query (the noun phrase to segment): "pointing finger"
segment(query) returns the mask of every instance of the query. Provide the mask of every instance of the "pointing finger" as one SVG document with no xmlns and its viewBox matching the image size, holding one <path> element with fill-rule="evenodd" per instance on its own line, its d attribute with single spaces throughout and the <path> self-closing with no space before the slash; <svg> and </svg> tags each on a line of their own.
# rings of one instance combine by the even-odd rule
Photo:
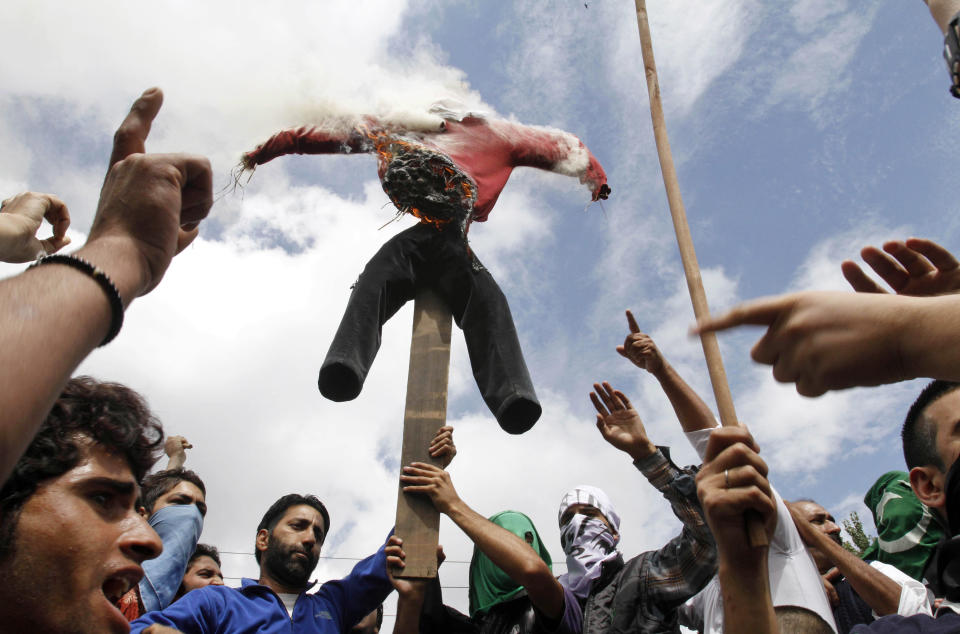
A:
<svg viewBox="0 0 960 634">
<path fill-rule="evenodd" d="M 163 95 L 161 89 L 153 87 L 147 90 L 134 102 L 130 111 L 114 135 L 114 143 L 110 161 L 110 166 L 132 154 L 145 152 L 145 142 L 150 131 L 152 122 L 162 105 Z"/>
<path fill-rule="evenodd" d="M 771 325 L 782 312 L 790 307 L 794 301 L 791 295 L 778 296 L 762 298 L 741 304 L 718 316 L 710 316 L 700 320 L 691 331 L 691 334 L 701 334 L 723 330 L 744 325 Z"/>
<path fill-rule="evenodd" d="M 631 311 L 627 309 L 626 316 L 631 333 L 639 333 L 640 329 Z"/>
</svg>

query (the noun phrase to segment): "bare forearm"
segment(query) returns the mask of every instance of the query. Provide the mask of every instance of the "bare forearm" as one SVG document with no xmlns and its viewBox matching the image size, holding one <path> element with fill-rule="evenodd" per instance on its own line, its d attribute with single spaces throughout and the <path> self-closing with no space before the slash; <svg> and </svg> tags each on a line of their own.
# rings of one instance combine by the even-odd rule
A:
<svg viewBox="0 0 960 634">
<path fill-rule="evenodd" d="M 946 33 L 950 19 L 960 10 L 960 0 L 926 0 L 932 17 L 939 27 L 942 33 Z"/>
<path fill-rule="evenodd" d="M 956 381 L 960 380 L 960 330 L 957 325 L 960 314 L 960 295 L 947 295 L 938 297 L 926 298 L 903 297 L 899 298 L 909 317 L 907 321 L 908 325 L 900 338 L 902 364 L 907 379 L 922 377 Z"/>
<path fill-rule="evenodd" d="M 111 321 L 111 309 L 106 295 L 98 283 L 84 273 L 62 264 L 47 264 L 0 282 L 0 346 L 4 360 L 0 367 L 0 468 L 0 479 L 5 480 L 52 406 L 68 379 L 79 364 L 106 337 Z M 92 243 L 79 250 L 76 254 L 105 271 L 117 288 L 126 307 L 140 293 L 146 278 L 140 271 L 143 264 L 137 252 L 121 241 L 104 241 L 108 244 Z"/>
<path fill-rule="evenodd" d="M 862 599 L 879 615 L 897 614 L 899 608 L 901 592 L 900 585 L 861 559 L 821 533 L 817 532 L 815 545 L 826 554 Z"/>
<path fill-rule="evenodd" d="M 169 457 L 166 467 L 166 470 L 174 470 L 182 468 L 185 463 L 186 457 L 185 453 L 179 453 Z"/>
<path fill-rule="evenodd" d="M 397 612 L 393 632 L 395 634 L 419 634 L 420 617 L 425 596 L 425 590 L 421 589 L 398 593 Z"/>
<path fill-rule="evenodd" d="M 775 634 L 780 632 L 770 594 L 766 555 L 751 562 L 726 563 L 721 560 L 718 570 L 724 609 L 724 632 L 750 632 L 756 634 Z"/>
<path fill-rule="evenodd" d="M 532 603 L 549 618 L 554 619 L 559 618 L 563 609 L 563 590 L 539 555 L 526 543 L 516 535 L 482 517 L 461 500 L 445 512 L 471 540 L 480 551 L 517 583 L 525 587 Z"/>
<path fill-rule="evenodd" d="M 680 376 L 670 364 L 664 361 L 660 369 L 653 373 L 667 396 L 684 431 L 690 432 L 717 427 L 717 422 L 709 408 L 699 396 Z"/>
</svg>

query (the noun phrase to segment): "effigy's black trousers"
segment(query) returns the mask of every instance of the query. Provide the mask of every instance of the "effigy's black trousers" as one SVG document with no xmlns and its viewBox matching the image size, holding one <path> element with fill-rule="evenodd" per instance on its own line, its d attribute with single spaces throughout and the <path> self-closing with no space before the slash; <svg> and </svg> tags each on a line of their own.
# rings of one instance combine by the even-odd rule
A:
<svg viewBox="0 0 960 634">
<path fill-rule="evenodd" d="M 457 324 L 463 331 L 476 383 L 487 405 L 505 432 L 520 434 L 530 429 L 540 416 L 541 410 L 524 360 L 507 300 L 493 278 L 468 249 L 466 241 L 458 228 L 441 230 L 422 222 L 398 234 L 383 245 L 367 264 L 353 289 L 344 315 L 320 371 L 318 383 L 320 391 L 326 398 L 336 401 L 351 400 L 359 394 L 380 346 L 382 326 L 405 303 L 413 298 L 418 284 L 425 284 L 435 290 L 448 305 Z"/>
</svg>

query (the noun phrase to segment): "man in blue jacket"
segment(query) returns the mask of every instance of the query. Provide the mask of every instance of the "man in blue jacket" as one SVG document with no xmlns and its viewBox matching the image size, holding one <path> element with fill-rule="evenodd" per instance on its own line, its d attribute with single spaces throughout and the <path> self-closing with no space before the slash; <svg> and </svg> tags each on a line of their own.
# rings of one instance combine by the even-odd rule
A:
<svg viewBox="0 0 960 634">
<path fill-rule="evenodd" d="M 283 632 L 338 633 L 346 630 L 378 606 L 393 589 L 387 570 L 388 565 L 402 565 L 404 555 L 399 538 L 393 536 L 373 555 L 359 562 L 345 578 L 324 583 L 315 593 L 306 594 L 314 584 L 308 581 L 318 562 L 321 548 L 329 529 L 329 514 L 320 500 L 311 495 L 288 494 L 276 501 L 266 513 L 258 526 L 255 545 L 255 555 L 260 566 L 259 580 L 243 579 L 241 587 L 208 586 L 189 593 L 162 611 L 152 612 L 131 623 L 131 632 L 135 634 L 154 624 L 171 626 L 185 633 L 248 633 L 267 634 Z"/>
</svg>

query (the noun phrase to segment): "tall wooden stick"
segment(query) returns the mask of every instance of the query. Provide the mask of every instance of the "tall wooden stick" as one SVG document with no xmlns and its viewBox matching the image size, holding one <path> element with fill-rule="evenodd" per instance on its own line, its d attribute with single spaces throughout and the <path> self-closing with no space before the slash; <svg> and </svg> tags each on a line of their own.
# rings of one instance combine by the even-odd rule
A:
<svg viewBox="0 0 960 634">
<path fill-rule="evenodd" d="M 666 192 L 688 288 L 696 318 L 699 320 L 709 316 L 709 309 L 691 236 L 668 138 L 660 95 L 660 91 L 647 16 L 645 0 L 635 0 L 639 34 L 647 84 L 654 135 Z M 701 342 L 722 425 L 727 426 L 738 425 L 733 402 L 715 333 L 700 333 Z M 747 516 L 747 527 L 751 544 L 755 546 L 766 545 L 767 539 L 762 525 L 757 517 Z"/>
</svg>

